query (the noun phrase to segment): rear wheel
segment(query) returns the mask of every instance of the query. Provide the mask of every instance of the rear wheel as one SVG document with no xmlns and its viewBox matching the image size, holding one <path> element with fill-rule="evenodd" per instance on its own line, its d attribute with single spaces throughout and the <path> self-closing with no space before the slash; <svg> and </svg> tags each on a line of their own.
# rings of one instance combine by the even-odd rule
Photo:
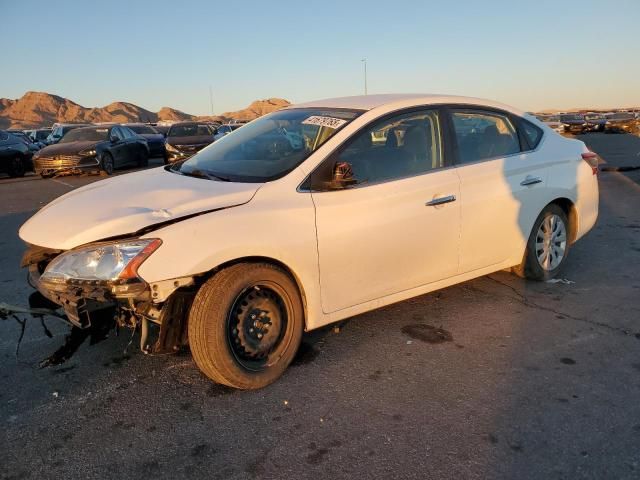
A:
<svg viewBox="0 0 640 480">
<path fill-rule="evenodd" d="M 114 169 L 114 163 L 113 158 L 111 154 L 107 152 L 106 152 L 102 155 L 101 164 L 101 168 L 107 175 L 111 175 L 113 173 Z"/>
<path fill-rule="evenodd" d="M 567 257 L 569 250 L 569 225 L 566 213 L 557 205 L 551 203 L 542 212 L 536 220 L 529 238 L 523 260 L 519 266 L 513 269 L 516 274 L 524 278 L 541 281 L 551 279 L 559 273 Z"/>
<path fill-rule="evenodd" d="M 303 311 L 302 302 L 296 284 L 287 273 L 278 267 L 267 263 L 240 263 L 227 268 L 219 272 L 202 286 L 196 295 L 189 315 L 188 330 L 189 343 L 195 362 L 204 374 L 216 382 L 240 389 L 255 389 L 264 387 L 280 377 L 294 358 L 300 344 L 303 328 Z"/>
<path fill-rule="evenodd" d="M 21 157 L 17 156 L 12 158 L 10 162 L 9 169 L 9 175 L 12 177 L 23 177 L 26 171 L 24 163 Z"/>
</svg>

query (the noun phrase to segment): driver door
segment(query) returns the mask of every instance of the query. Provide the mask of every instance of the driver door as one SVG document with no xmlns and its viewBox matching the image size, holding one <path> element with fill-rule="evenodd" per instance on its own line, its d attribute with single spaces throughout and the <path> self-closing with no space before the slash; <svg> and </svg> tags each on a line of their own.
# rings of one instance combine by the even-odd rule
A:
<svg viewBox="0 0 640 480">
<path fill-rule="evenodd" d="M 458 273 L 460 223 L 459 180 L 455 169 L 449 168 L 444 155 L 439 111 L 432 109 L 394 115 L 366 128 L 347 142 L 346 146 L 326 160 L 331 168 L 337 163 L 351 167 L 356 183 L 343 189 L 331 189 L 318 176 L 310 182 L 315 207 L 322 303 L 324 313 L 330 313 L 450 277 Z M 321 165 L 317 172 L 327 171 L 326 165 Z"/>
</svg>

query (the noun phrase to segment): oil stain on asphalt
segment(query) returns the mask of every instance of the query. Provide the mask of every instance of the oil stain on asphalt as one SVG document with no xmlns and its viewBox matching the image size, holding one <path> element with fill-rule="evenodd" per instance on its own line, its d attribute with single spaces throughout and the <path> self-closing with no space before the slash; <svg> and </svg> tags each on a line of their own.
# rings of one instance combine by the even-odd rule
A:
<svg viewBox="0 0 640 480">
<path fill-rule="evenodd" d="M 436 327 L 425 324 L 412 324 L 410 325 L 406 325 L 400 330 L 405 334 L 414 339 L 427 343 L 435 344 L 453 341 L 453 337 L 450 332 L 440 327 Z"/>
</svg>

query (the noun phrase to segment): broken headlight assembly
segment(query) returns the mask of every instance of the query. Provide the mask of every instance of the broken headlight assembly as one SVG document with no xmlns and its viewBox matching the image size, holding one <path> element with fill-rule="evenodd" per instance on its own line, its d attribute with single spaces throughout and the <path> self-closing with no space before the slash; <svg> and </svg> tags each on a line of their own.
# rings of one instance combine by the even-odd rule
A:
<svg viewBox="0 0 640 480">
<path fill-rule="evenodd" d="M 74 286 L 108 287 L 114 296 L 126 296 L 138 294 L 146 289 L 147 283 L 139 277 L 137 272 L 138 268 L 162 243 L 160 239 L 137 239 L 91 245 L 68 251 L 56 257 L 48 266 L 40 278 L 42 285 L 49 290 L 57 292 L 63 292 Z"/>
</svg>

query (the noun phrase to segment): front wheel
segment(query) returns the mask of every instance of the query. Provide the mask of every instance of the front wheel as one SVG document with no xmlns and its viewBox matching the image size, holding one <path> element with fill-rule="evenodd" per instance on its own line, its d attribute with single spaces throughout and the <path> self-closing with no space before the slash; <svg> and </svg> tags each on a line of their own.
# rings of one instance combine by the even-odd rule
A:
<svg viewBox="0 0 640 480">
<path fill-rule="evenodd" d="M 189 316 L 188 333 L 189 342 L 194 361 L 203 373 L 216 382 L 240 389 L 258 389 L 268 385 L 280 377 L 294 358 L 301 341 L 304 321 L 302 301 L 295 281 L 281 268 L 267 263 L 240 263 L 223 269 L 205 283 L 196 294 Z"/>
<path fill-rule="evenodd" d="M 138 159 L 138 166 L 141 168 L 148 167 L 149 163 L 149 155 L 150 157 L 149 150 L 146 148 L 141 148 Z"/>
<path fill-rule="evenodd" d="M 26 171 L 24 163 L 21 157 L 17 156 L 12 158 L 9 167 L 9 173 L 10 177 L 22 177 L 25 175 Z"/>
<path fill-rule="evenodd" d="M 569 231 L 566 213 L 557 205 L 550 203 L 542 212 L 536 220 L 529 238 L 523 260 L 519 266 L 514 268 L 514 272 L 521 277 L 533 280 L 541 281 L 553 278 L 559 273 L 566 260 L 569 250 Z"/>
<path fill-rule="evenodd" d="M 107 175 L 111 175 L 113 173 L 114 169 L 114 161 L 112 155 L 107 152 L 103 154 L 101 162 L 101 168 Z"/>
</svg>

